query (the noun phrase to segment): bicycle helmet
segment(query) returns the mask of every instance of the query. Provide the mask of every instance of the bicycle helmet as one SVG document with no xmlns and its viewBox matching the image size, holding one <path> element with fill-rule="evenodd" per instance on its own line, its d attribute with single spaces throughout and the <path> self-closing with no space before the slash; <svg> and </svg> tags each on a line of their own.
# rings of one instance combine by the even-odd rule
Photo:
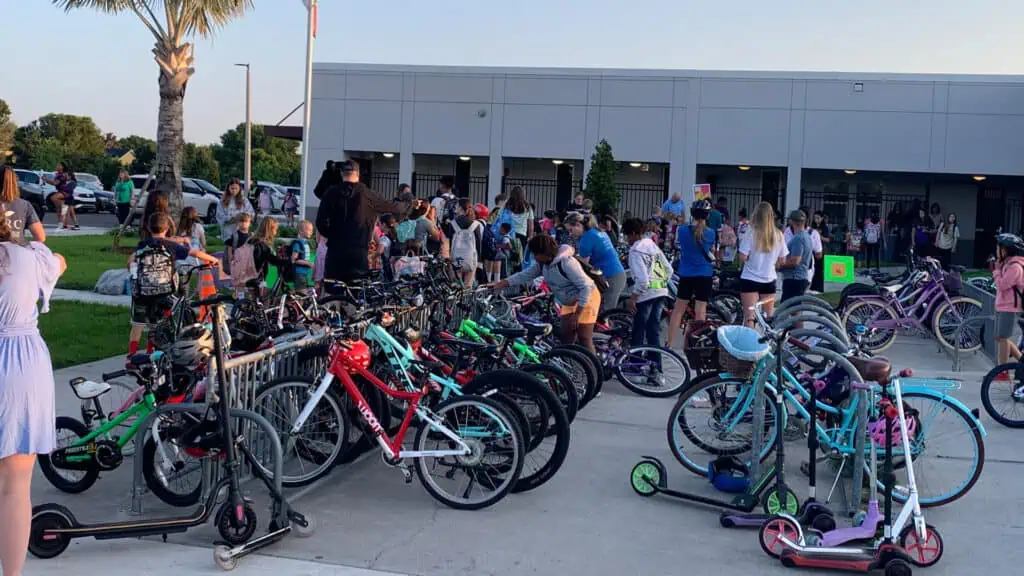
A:
<svg viewBox="0 0 1024 576">
<path fill-rule="evenodd" d="M 695 219 L 706 220 L 710 214 L 712 207 L 711 202 L 706 199 L 698 199 L 691 204 L 690 211 L 691 216 Z"/>
<path fill-rule="evenodd" d="M 488 218 L 489 214 L 489 210 L 487 206 L 483 204 L 477 203 L 474 207 L 475 214 L 477 219 L 484 219 Z"/>
<path fill-rule="evenodd" d="M 1017 255 L 1024 254 L 1024 239 L 1012 233 L 999 233 L 995 238 L 997 245 L 1007 248 L 1014 252 Z"/>
<path fill-rule="evenodd" d="M 909 440 L 913 443 L 917 429 L 917 420 L 914 413 L 905 413 L 904 426 L 900 423 L 898 413 L 895 408 L 891 403 L 887 401 L 880 402 L 880 408 L 884 411 L 891 411 L 891 438 L 894 446 L 900 445 L 903 439 L 902 435 L 905 431 Z M 885 424 L 886 420 L 883 416 L 867 424 L 867 431 L 871 439 L 877 446 L 882 447 L 886 446 L 886 433 Z"/>
<path fill-rule="evenodd" d="M 710 481 L 718 490 L 729 493 L 742 493 L 747 491 L 750 485 L 749 469 L 744 463 L 734 456 L 722 456 L 710 462 L 708 466 L 708 477 Z"/>
<path fill-rule="evenodd" d="M 177 338 L 170 346 L 170 356 L 175 366 L 182 367 L 192 370 L 198 369 L 212 354 L 214 347 L 214 342 L 212 330 L 203 324 L 193 324 L 182 329 Z"/>
</svg>

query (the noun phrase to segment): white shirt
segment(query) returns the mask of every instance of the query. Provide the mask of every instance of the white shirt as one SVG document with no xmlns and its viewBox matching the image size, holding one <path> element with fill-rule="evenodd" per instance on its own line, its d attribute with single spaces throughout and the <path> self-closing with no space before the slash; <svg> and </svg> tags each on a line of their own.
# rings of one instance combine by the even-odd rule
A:
<svg viewBox="0 0 1024 576">
<path fill-rule="evenodd" d="M 741 279 L 762 283 L 775 282 L 777 278 L 776 266 L 779 259 L 787 257 L 789 253 L 784 237 L 776 231 L 777 236 L 774 248 L 770 253 L 754 250 L 754 234 L 752 233 L 746 236 L 740 241 L 739 252 L 747 257 L 741 275 Z"/>
</svg>

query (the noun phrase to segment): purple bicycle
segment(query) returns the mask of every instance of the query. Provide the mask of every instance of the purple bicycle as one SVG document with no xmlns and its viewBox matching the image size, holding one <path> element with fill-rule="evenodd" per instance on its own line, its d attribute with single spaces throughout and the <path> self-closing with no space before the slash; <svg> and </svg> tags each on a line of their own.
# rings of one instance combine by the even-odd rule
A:
<svg viewBox="0 0 1024 576">
<path fill-rule="evenodd" d="M 944 274 L 937 260 L 925 257 L 924 269 L 914 272 L 906 283 L 880 287 L 877 294 L 850 296 L 850 302 L 843 316 L 844 327 L 851 336 L 857 334 L 861 326 L 867 329 L 861 339 L 861 347 L 866 351 L 877 353 L 886 349 L 893 344 L 899 331 L 923 336 L 932 333 L 942 346 L 950 350 L 969 352 L 978 350 L 983 345 L 978 331 L 961 329 L 966 320 L 983 314 L 982 304 L 974 299 L 958 295 L 960 279 L 958 274 Z"/>
</svg>

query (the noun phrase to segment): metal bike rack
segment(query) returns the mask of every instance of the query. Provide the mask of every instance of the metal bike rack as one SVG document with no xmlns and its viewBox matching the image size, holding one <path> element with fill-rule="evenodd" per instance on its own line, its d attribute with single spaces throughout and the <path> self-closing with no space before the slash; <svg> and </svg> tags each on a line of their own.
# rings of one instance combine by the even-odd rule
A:
<svg viewBox="0 0 1024 576">
<path fill-rule="evenodd" d="M 967 319 L 957 326 L 954 336 L 954 343 L 958 343 L 961 337 L 966 330 L 971 329 L 970 327 L 977 324 L 985 324 L 994 321 L 995 315 L 985 315 L 983 316 L 978 316 Z M 955 345 L 952 355 L 953 359 L 951 368 L 953 372 L 962 372 L 961 359 L 961 352 L 959 347 Z M 977 328 L 979 342 L 981 339 L 981 328 Z M 940 344 L 940 348 L 945 352 L 945 348 Z"/>
</svg>

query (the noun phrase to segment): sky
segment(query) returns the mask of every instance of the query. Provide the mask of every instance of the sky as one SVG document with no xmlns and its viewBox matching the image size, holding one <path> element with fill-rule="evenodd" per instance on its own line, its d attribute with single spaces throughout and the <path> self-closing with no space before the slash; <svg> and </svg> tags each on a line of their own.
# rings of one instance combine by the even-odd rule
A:
<svg viewBox="0 0 1024 576">
<path fill-rule="evenodd" d="M 314 61 L 438 65 L 833 71 L 982 74 L 1024 74 L 1024 38 L 1018 29 L 1024 18 L 1024 3 L 1019 0 L 658 0 L 454 0 L 367 2 L 321 0 Z M 47 0 L 0 0 L 5 28 L 0 37 L 0 97 L 8 102 L 19 126 L 49 112 L 92 116 L 102 131 L 155 137 L 158 100 L 157 67 L 151 56 L 152 36 L 132 14 L 110 15 L 87 10 L 65 13 Z M 209 144 L 245 118 L 244 70 L 233 64 L 247 61 L 252 68 L 254 122 L 275 124 L 303 100 L 306 14 L 301 0 L 255 0 L 255 9 L 208 40 L 196 40 L 195 69 L 185 100 L 186 140 Z M 301 109 L 285 123 L 301 125 Z"/>
</svg>

